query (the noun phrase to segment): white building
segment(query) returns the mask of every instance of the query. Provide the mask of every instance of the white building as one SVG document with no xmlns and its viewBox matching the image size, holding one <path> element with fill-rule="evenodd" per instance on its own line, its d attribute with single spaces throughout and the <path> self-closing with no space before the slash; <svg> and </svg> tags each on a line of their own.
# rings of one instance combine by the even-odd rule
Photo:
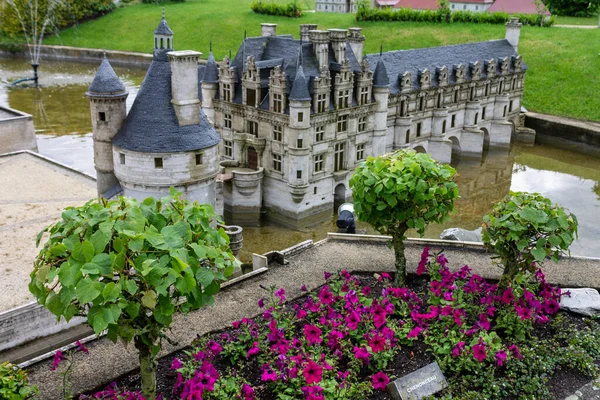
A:
<svg viewBox="0 0 600 400">
<path fill-rule="evenodd" d="M 463 0 L 461 1 L 450 1 L 450 9 L 453 11 L 464 11 L 483 12 L 488 10 L 494 2 L 494 0 Z"/>
<path fill-rule="evenodd" d="M 198 52 L 172 52 L 173 34 L 155 33 L 155 58 L 129 115 L 125 118 L 124 89 L 105 60 L 97 74 L 108 77 L 114 88 L 90 87 L 95 142 L 98 146 L 96 166 L 105 192 L 109 186 L 119 183 L 125 194 L 137 197 L 162 193 L 171 185 L 181 188 L 192 198 L 213 203 L 222 198 L 225 216 L 233 223 L 257 223 L 261 215 L 293 226 L 304 225 L 331 215 L 336 201 L 351 199 L 349 180 L 358 163 L 370 156 L 378 156 L 397 149 L 410 148 L 430 154 L 439 161 L 450 162 L 456 157 L 480 158 L 486 147 L 509 148 L 512 134 L 518 130 L 526 67 L 517 52 L 521 25 L 515 19 L 507 24 L 506 39 L 460 45 L 363 55 L 364 38 L 360 28 L 317 30 L 315 25 L 301 25 L 301 40 L 288 35 L 277 35 L 275 24 L 262 24 L 262 37 L 245 38 L 233 60 L 226 58 L 218 64 L 210 52 L 206 65 L 198 65 Z M 104 122 L 99 112 L 107 112 Z M 221 171 L 216 186 L 215 177 Z"/>
<path fill-rule="evenodd" d="M 355 13 L 357 10 L 357 0 L 315 0 L 315 10 L 318 12 L 326 12 L 349 13 Z"/>
</svg>

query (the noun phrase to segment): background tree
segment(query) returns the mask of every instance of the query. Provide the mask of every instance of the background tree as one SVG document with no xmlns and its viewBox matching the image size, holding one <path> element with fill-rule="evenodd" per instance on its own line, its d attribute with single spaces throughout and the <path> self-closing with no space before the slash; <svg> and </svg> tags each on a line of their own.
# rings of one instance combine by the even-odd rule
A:
<svg viewBox="0 0 600 400">
<path fill-rule="evenodd" d="M 545 3 L 553 14 L 565 16 L 584 17 L 588 17 L 596 15 L 600 10 L 600 0 L 545 0 Z"/>
<path fill-rule="evenodd" d="M 164 333 L 171 325 L 175 314 L 213 304 L 213 296 L 220 290 L 220 283 L 232 274 L 238 262 L 230 252 L 228 238 L 223 229 L 215 229 L 216 217 L 211 206 L 182 200 L 176 191 L 171 196 L 158 201 L 150 197 L 142 202 L 127 198 L 112 201 L 92 200 L 82 207 L 65 209 L 61 221 L 47 228 L 38 235 L 38 244 L 45 231 L 51 235 L 36 259 L 29 288 L 38 301 L 58 317 L 64 317 L 67 321 L 76 316 L 84 316 L 97 335 L 107 329 L 109 339 L 115 342 L 119 337 L 128 342 L 133 341 L 139 352 L 143 394 L 147 399 L 152 400 L 156 397 L 155 357 L 160 349 Z"/>
<path fill-rule="evenodd" d="M 359 219 L 370 224 L 380 233 L 392 236 L 392 244 L 395 250 L 396 276 L 396 284 L 403 285 L 406 273 L 406 261 L 404 251 L 405 234 L 408 229 L 416 229 L 421 236 L 430 222 L 443 222 L 454 208 L 453 204 L 458 195 L 458 186 L 452 181 L 456 172 L 452 167 L 435 162 L 428 154 L 416 152 L 412 150 L 404 150 L 375 158 L 371 157 L 359 165 L 350 182 L 353 193 L 355 211 Z"/>
<path fill-rule="evenodd" d="M 535 272 L 537 265 L 541 265 L 547 257 L 551 257 L 557 263 L 561 252 L 568 251 L 569 247 L 577 236 L 578 222 L 576 216 L 566 212 L 564 208 L 557 205 L 552 205 L 551 201 L 537 193 L 511 192 L 505 199 L 494 207 L 491 213 L 483 217 L 484 222 L 482 235 L 484 243 L 489 250 L 497 255 L 504 267 L 503 274 L 499 285 L 500 289 L 506 288 L 518 272 Z"/>
</svg>

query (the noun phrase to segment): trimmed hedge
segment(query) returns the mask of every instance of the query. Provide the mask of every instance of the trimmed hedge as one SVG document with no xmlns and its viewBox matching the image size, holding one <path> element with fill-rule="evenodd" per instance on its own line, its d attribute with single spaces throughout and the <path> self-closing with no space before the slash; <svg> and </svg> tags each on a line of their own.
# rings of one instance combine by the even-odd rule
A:
<svg viewBox="0 0 600 400">
<path fill-rule="evenodd" d="M 293 18 L 298 18 L 303 15 L 303 11 L 298 0 L 293 0 L 286 4 L 279 4 L 271 2 L 269 3 L 264 2 L 261 0 L 253 1 L 250 6 L 253 12 L 261 14 L 290 17 Z"/>
<path fill-rule="evenodd" d="M 52 33 L 56 29 L 60 30 L 79 22 L 94 18 L 108 13 L 114 10 L 115 6 L 112 0 L 64 0 L 55 11 L 55 19 L 54 26 L 48 25 L 46 34 Z M 0 7 L 4 7 L 0 15 L 0 28 L 7 36 L 14 37 L 22 35 L 23 32 L 21 24 L 17 17 L 16 13 L 12 6 L 0 1 Z M 40 5 L 39 18 L 43 18 L 45 11 L 46 1 L 40 0 Z M 27 0 L 20 0 L 15 2 L 23 10 L 26 6 Z"/>
<path fill-rule="evenodd" d="M 510 17 L 518 17 L 523 25 L 542 26 L 549 26 L 553 25 L 555 21 L 554 17 L 546 18 L 537 14 L 516 14 L 510 15 L 504 12 L 496 12 L 490 13 L 484 12 L 462 11 L 453 11 L 443 8 L 436 10 L 418 10 L 407 8 L 391 9 L 393 8 L 379 8 L 359 7 L 356 16 L 357 21 L 388 21 L 454 23 L 475 23 L 504 24 L 508 21 Z"/>
</svg>

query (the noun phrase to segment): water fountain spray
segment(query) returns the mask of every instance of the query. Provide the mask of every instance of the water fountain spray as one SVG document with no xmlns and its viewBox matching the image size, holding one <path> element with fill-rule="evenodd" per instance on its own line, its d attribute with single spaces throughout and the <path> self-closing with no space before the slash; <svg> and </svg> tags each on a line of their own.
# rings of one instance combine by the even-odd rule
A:
<svg viewBox="0 0 600 400">
<path fill-rule="evenodd" d="M 62 4 L 63 0 L 48 0 L 45 7 L 40 7 L 39 0 L 5 0 L 8 5 L 12 6 L 15 11 L 20 23 L 27 43 L 34 75 L 33 78 L 27 78 L 21 79 L 13 83 L 13 85 L 25 81 L 33 81 L 35 86 L 38 87 L 38 70 L 42 43 L 49 25 L 52 25 L 57 7 Z"/>
</svg>

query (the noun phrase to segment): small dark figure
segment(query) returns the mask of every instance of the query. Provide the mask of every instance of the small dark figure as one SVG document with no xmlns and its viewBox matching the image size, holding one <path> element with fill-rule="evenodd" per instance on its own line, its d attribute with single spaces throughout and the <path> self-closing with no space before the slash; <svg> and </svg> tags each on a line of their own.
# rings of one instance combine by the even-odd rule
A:
<svg viewBox="0 0 600 400">
<path fill-rule="evenodd" d="M 345 233 L 354 234 L 356 233 L 355 218 L 354 212 L 354 208 L 352 203 L 344 203 L 339 207 L 338 212 L 338 218 L 336 224 L 340 231 L 345 231 Z"/>
</svg>

